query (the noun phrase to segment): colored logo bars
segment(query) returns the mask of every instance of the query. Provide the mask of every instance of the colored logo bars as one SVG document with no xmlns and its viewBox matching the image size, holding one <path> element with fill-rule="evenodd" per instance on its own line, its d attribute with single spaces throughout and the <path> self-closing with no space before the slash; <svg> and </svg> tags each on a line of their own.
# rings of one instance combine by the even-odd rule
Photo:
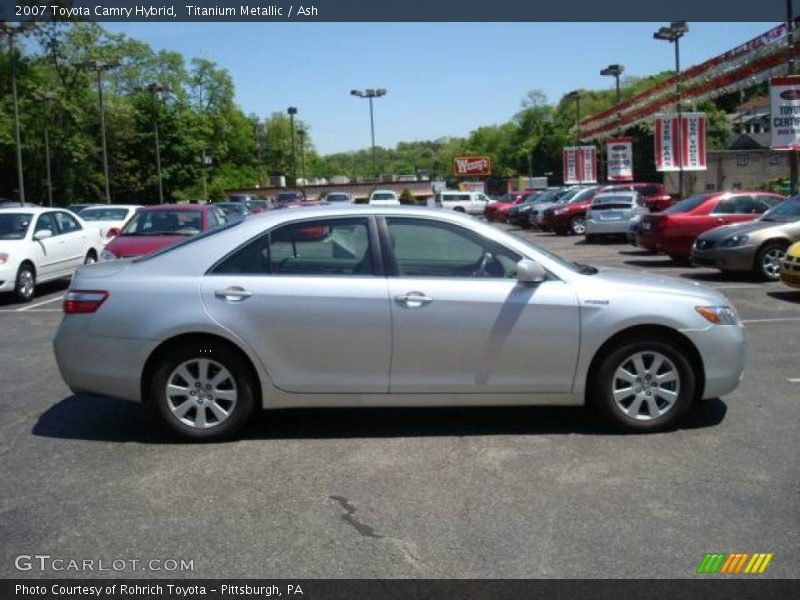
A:
<svg viewBox="0 0 800 600">
<path fill-rule="evenodd" d="M 703 559 L 697 568 L 696 573 L 703 574 L 762 574 L 766 569 L 773 556 L 773 553 L 706 553 Z"/>
</svg>

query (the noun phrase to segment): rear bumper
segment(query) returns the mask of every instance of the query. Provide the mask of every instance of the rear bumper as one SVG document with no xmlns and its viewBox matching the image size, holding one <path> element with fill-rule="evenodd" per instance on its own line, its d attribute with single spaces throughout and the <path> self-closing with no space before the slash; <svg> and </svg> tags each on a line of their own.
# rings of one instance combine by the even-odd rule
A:
<svg viewBox="0 0 800 600">
<path fill-rule="evenodd" d="M 705 385 L 702 395 L 702 399 L 716 398 L 727 394 L 736 389 L 742 379 L 745 366 L 745 342 L 743 326 L 723 325 L 716 325 L 702 330 L 685 330 L 681 332 L 694 343 L 701 356 L 705 374 Z"/>
<path fill-rule="evenodd" d="M 593 219 L 586 219 L 586 231 L 587 235 L 619 235 L 623 234 L 627 235 L 630 228 L 630 222 L 625 220 L 613 221 L 600 221 Z"/>
<path fill-rule="evenodd" d="M 742 247 L 729 249 L 715 248 L 705 250 L 698 250 L 694 248 L 691 251 L 691 263 L 697 266 L 715 268 L 724 271 L 748 271 L 752 270 L 755 250 L 755 247 Z"/>
<path fill-rule="evenodd" d="M 146 360 L 159 343 L 155 340 L 148 340 L 97 336 L 89 335 L 86 329 L 88 318 L 84 315 L 69 315 L 63 319 L 54 339 L 53 344 L 57 364 L 63 379 L 74 393 L 85 392 L 136 401 L 141 401 L 141 377 Z"/>
</svg>

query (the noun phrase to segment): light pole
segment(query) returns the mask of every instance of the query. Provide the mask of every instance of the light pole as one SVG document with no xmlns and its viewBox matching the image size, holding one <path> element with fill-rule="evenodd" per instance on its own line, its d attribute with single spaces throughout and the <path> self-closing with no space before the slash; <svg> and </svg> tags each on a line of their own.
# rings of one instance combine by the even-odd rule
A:
<svg viewBox="0 0 800 600">
<path fill-rule="evenodd" d="M 299 137 L 301 158 L 301 170 L 302 178 L 304 183 L 303 185 L 305 188 L 306 182 L 305 157 L 305 138 L 306 132 L 304 127 L 300 127 L 297 132 Z"/>
<path fill-rule="evenodd" d="M 297 108 L 292 106 L 287 109 L 290 119 L 291 152 L 292 160 L 292 172 L 293 186 L 297 186 L 296 154 L 295 137 L 294 116 L 297 112 Z"/>
<path fill-rule="evenodd" d="M 603 76 L 612 76 L 615 78 L 616 98 L 616 105 L 620 105 L 620 77 L 624 70 L 624 65 L 614 64 L 601 70 L 600 74 Z M 621 131 L 620 114 L 618 110 L 617 114 L 618 128 L 618 135 Z"/>
<path fill-rule="evenodd" d="M 206 154 L 205 149 L 202 155 L 199 160 L 201 164 L 202 175 L 203 191 L 203 198 L 205 202 L 208 202 L 207 177 L 207 167 L 212 164 L 212 157 Z"/>
<path fill-rule="evenodd" d="M 43 122 L 44 132 L 45 152 L 46 168 L 47 186 L 48 206 L 53 207 L 50 151 L 49 142 L 49 124 L 51 113 L 51 102 L 54 97 L 52 93 L 48 92 L 41 92 L 36 94 L 35 99 L 45 104 L 45 117 Z"/>
<path fill-rule="evenodd" d="M 667 41 L 674 44 L 675 58 L 675 78 L 676 110 L 678 122 L 678 130 L 677 141 L 679 161 L 679 177 L 678 190 L 679 198 L 683 196 L 683 169 L 682 136 L 681 97 L 680 74 L 680 61 L 679 40 L 689 31 L 686 22 L 672 22 L 669 27 L 661 27 L 658 31 L 653 34 L 653 38 L 658 40 Z"/>
<path fill-rule="evenodd" d="M 158 190 L 159 203 L 162 204 L 164 203 L 160 148 L 158 113 L 158 108 L 156 98 L 159 93 L 171 91 L 171 87 L 167 84 L 157 83 L 153 82 L 144 88 L 150 93 L 152 98 L 153 118 L 154 135 L 156 159 L 157 168 Z"/>
<path fill-rule="evenodd" d="M 0 33 L 7 36 L 9 49 L 10 73 L 14 114 L 14 126 L 16 150 L 17 173 L 18 179 L 18 194 L 21 205 L 25 203 L 25 195 L 21 144 L 20 125 L 16 76 L 15 37 L 22 34 L 28 29 L 34 26 L 32 23 L 22 23 L 16 26 L 4 21 L 0 21 Z"/>
<path fill-rule="evenodd" d="M 567 93 L 565 97 L 568 99 L 574 99 L 576 104 L 576 142 L 579 144 L 581 140 L 580 129 L 580 92 L 577 90 Z"/>
<path fill-rule="evenodd" d="M 105 191 L 106 203 L 111 204 L 108 162 L 104 106 L 102 79 L 102 74 L 114 68 L 118 67 L 120 63 L 117 60 L 107 61 L 93 59 L 84 61 L 81 65 L 85 68 L 95 71 L 97 75 L 97 82 L 99 103 L 101 130 L 103 161 L 105 184 Z"/>
<path fill-rule="evenodd" d="M 352 96 L 363 98 L 369 98 L 371 134 L 371 142 L 372 164 L 373 172 L 376 177 L 378 176 L 376 162 L 375 132 L 374 127 L 374 122 L 373 99 L 386 95 L 387 91 L 385 88 L 379 88 L 375 89 L 371 89 L 359 90 L 355 89 L 350 92 Z"/>
</svg>

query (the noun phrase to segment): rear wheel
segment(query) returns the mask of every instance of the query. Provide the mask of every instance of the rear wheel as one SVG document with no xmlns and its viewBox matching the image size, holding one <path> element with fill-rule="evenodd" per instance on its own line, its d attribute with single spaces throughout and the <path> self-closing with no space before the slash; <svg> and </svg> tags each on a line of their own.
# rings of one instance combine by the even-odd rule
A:
<svg viewBox="0 0 800 600">
<path fill-rule="evenodd" d="M 696 389 L 696 377 L 684 352 L 668 339 L 639 337 L 622 341 L 603 360 L 590 387 L 593 405 L 612 423 L 633 431 L 654 431 L 672 426 L 685 414 L 692 402 Z"/>
<path fill-rule="evenodd" d="M 584 235 L 586 230 L 585 217 L 581 216 L 576 216 L 571 220 L 570 227 L 570 233 L 574 235 Z"/>
<path fill-rule="evenodd" d="M 84 260 L 84 264 L 86 265 L 93 264 L 97 262 L 97 257 L 94 251 L 95 250 L 90 250 L 87 254 Z"/>
<path fill-rule="evenodd" d="M 225 346 L 214 342 L 207 343 L 197 342 L 183 345 L 168 353 L 165 359 L 154 372 L 151 382 L 150 402 L 164 424 L 170 429 L 182 437 L 197 441 L 212 441 L 232 437 L 246 424 L 255 406 L 255 385 L 247 367 L 238 355 Z"/>
<path fill-rule="evenodd" d="M 786 245 L 778 243 L 769 243 L 761 248 L 757 254 L 754 266 L 755 274 L 760 278 L 766 280 L 775 281 L 779 279 L 779 272 L 786 253 Z"/>
<path fill-rule="evenodd" d="M 463 207 L 458 206 L 454 208 L 454 211 L 457 212 L 464 213 L 465 211 Z"/>
<path fill-rule="evenodd" d="M 17 301 L 26 303 L 31 301 L 34 297 L 36 284 L 36 275 L 33 266 L 29 263 L 23 263 L 18 270 L 14 292 L 15 297 Z"/>
</svg>

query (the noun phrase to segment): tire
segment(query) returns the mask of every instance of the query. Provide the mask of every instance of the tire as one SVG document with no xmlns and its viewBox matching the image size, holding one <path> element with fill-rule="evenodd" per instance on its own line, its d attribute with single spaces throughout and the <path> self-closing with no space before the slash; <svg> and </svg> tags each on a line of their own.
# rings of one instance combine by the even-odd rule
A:
<svg viewBox="0 0 800 600">
<path fill-rule="evenodd" d="M 90 250 L 87 254 L 84 260 L 84 265 L 86 265 L 93 264 L 97 262 L 97 256 L 96 256 L 94 251 Z"/>
<path fill-rule="evenodd" d="M 586 226 L 585 217 L 581 216 L 576 216 L 571 219 L 569 233 L 573 235 L 584 235 L 586 230 Z"/>
<path fill-rule="evenodd" d="M 163 424 L 174 433 L 187 440 L 200 441 L 216 441 L 230 438 L 240 431 L 249 420 L 255 406 L 255 383 L 246 364 L 237 354 L 218 342 L 195 342 L 182 345 L 167 353 L 162 363 L 157 367 L 152 376 L 148 401 Z M 215 384 L 206 382 L 219 377 L 223 377 Z M 168 394 L 167 389 L 168 384 L 174 392 Z M 199 369 L 206 368 L 205 378 Z M 184 388 L 187 394 L 179 393 Z"/>
<path fill-rule="evenodd" d="M 463 207 L 455 207 L 453 210 L 456 212 L 464 213 L 465 211 Z"/>
<path fill-rule="evenodd" d="M 23 263 L 20 267 L 17 273 L 14 294 L 15 298 L 18 302 L 25 303 L 29 302 L 34 298 L 36 285 L 36 275 L 35 270 L 30 263 Z"/>
<path fill-rule="evenodd" d="M 591 393 L 590 402 L 606 419 L 616 426 L 632 431 L 645 432 L 663 430 L 676 424 L 690 407 L 695 396 L 697 383 L 694 372 L 685 354 L 668 338 L 639 336 L 622 341 L 608 352 L 596 372 L 595 380 L 588 387 Z M 664 378 L 663 382 L 657 382 L 656 377 Z"/>
<path fill-rule="evenodd" d="M 776 281 L 780 279 L 779 273 L 786 250 L 786 245 L 776 242 L 765 244 L 758 252 L 754 264 L 754 273 L 759 279 L 767 281 Z"/>
</svg>

